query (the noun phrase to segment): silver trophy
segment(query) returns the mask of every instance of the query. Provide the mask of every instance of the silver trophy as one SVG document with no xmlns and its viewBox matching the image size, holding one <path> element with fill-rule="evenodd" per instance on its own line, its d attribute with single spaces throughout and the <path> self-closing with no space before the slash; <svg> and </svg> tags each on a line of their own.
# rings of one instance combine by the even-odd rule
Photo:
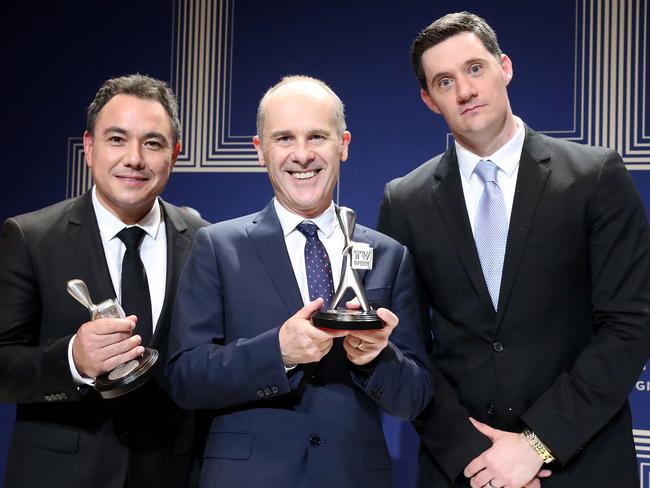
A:
<svg viewBox="0 0 650 488">
<path fill-rule="evenodd" d="M 369 304 L 359 275 L 352 265 L 353 259 L 353 245 L 352 238 L 356 222 L 356 214 L 352 209 L 345 207 L 338 207 L 337 212 L 338 220 L 344 236 L 343 260 L 340 281 L 328 310 L 315 312 L 312 316 L 312 321 L 315 326 L 319 327 L 344 330 L 357 330 L 378 329 L 384 327 L 384 322 L 377 316 L 376 312 Z M 360 304 L 362 310 L 354 310 L 337 307 L 348 289 L 352 289 Z"/>
<path fill-rule="evenodd" d="M 139 358 L 128 361 L 118 366 L 109 372 L 97 377 L 95 381 L 95 388 L 103 398 L 115 398 L 126 394 L 145 383 L 153 371 L 152 367 L 158 359 L 158 353 L 155 349 L 145 348 L 145 352 Z M 67 292 L 89 310 L 93 321 L 102 318 L 125 318 L 125 313 L 116 298 L 106 300 L 98 304 L 93 304 L 86 284 L 81 279 L 74 279 L 67 282 Z"/>
</svg>

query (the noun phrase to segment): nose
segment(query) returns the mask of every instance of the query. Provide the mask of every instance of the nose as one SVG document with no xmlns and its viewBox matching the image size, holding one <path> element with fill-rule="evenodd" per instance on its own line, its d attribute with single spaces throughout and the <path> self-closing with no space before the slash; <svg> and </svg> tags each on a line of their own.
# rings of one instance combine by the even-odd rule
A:
<svg viewBox="0 0 650 488">
<path fill-rule="evenodd" d="M 456 84 L 457 88 L 457 98 L 460 103 L 464 103 L 470 100 L 477 95 L 477 91 L 475 86 L 473 82 L 468 78 L 462 78 L 462 77 L 457 80 Z"/>
<path fill-rule="evenodd" d="M 298 143 L 292 152 L 291 157 L 292 161 L 301 165 L 301 166 L 305 166 L 314 160 L 315 156 L 313 151 L 308 146 L 307 142 L 302 141 Z"/>
<path fill-rule="evenodd" d="M 129 142 L 126 149 L 126 153 L 123 161 L 125 166 L 139 169 L 144 167 L 144 163 L 142 154 L 142 150 L 141 146 L 138 141 L 133 140 Z"/>
</svg>

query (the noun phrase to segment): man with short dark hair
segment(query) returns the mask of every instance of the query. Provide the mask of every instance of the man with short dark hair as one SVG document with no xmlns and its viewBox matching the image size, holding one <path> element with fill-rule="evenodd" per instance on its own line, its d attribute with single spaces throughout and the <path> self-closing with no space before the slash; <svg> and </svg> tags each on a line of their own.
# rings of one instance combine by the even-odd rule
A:
<svg viewBox="0 0 650 488">
<path fill-rule="evenodd" d="M 469 485 L 490 488 L 532 486 L 567 487 L 598 486 L 639 487 L 627 397 L 650 352 L 650 235 L 643 205 L 620 156 L 613 151 L 550 138 L 533 131 L 511 112 L 507 90 L 513 74 L 511 58 L 502 53 L 493 30 L 478 16 L 463 11 L 439 18 L 418 35 L 412 46 L 413 67 L 421 86 L 421 98 L 430 110 L 443 116 L 456 141 L 447 151 L 386 186 L 377 228 L 407 245 L 414 256 L 420 281 L 432 313 L 436 396 L 416 424 L 422 438 L 418 482 L 423 487 Z"/>
<path fill-rule="evenodd" d="M 360 270 L 369 302 L 377 306 L 377 315 L 386 323 L 382 329 L 348 331 L 320 329 L 310 323 L 311 315 L 331 299 L 341 274 L 344 238 L 332 199 L 341 161 L 346 161 L 351 137 L 345 126 L 343 103 L 324 82 L 300 75 L 283 79 L 263 96 L 258 109 L 258 135 L 253 138 L 260 162 L 267 170 L 276 197 L 259 213 L 224 222 L 199 231 L 180 281 L 170 337 L 170 357 L 167 370 L 173 397 L 187 408 L 210 409 L 214 414 L 205 449 L 201 486 L 213 488 L 301 487 L 378 488 L 392 486 L 390 459 L 380 423 L 380 410 L 412 420 L 427 404 L 432 391 L 423 339 L 423 308 L 418 306 L 410 257 L 405 248 L 389 238 L 358 224 L 352 239 L 374 253 L 372 269 Z"/>
<path fill-rule="evenodd" d="M 193 417 L 170 400 L 161 371 L 164 361 L 171 308 L 179 273 L 196 230 L 208 223 L 159 199 L 179 154 L 180 128 L 176 98 L 164 82 L 139 74 L 106 80 L 89 107 L 84 143 L 86 160 L 95 184 L 85 195 L 6 220 L 0 234 L 0 370 L 4 371 L 0 383 L 0 401 L 17 403 L 15 426 L 7 464 L 6 488 L 57 486 L 69 488 L 186 487 L 193 442 Z M 121 296 L 122 263 L 127 243 L 125 233 L 137 233 L 134 256 L 139 258 L 146 305 L 136 315 L 125 305 L 127 318 L 88 320 L 89 312 L 67 294 L 66 282 L 77 278 L 84 281 L 96 302 L 118 296 L 123 305 L 128 297 Z M 120 398 L 104 399 L 93 389 L 95 378 L 142 354 L 146 345 L 157 349 L 161 357 L 149 382 Z"/>
</svg>

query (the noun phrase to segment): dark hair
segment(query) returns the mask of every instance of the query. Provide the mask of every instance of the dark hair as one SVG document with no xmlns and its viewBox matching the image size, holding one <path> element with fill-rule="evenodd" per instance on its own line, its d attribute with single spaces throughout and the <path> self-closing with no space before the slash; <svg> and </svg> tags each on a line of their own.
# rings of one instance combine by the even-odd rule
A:
<svg viewBox="0 0 650 488">
<path fill-rule="evenodd" d="M 131 95 L 141 99 L 157 101 L 161 104 L 171 119 L 173 138 L 173 145 L 180 141 L 181 134 L 180 123 L 178 113 L 178 104 L 174 94 L 165 82 L 140 74 L 133 74 L 109 79 L 101 86 L 87 110 L 86 130 L 93 136 L 98 115 L 102 108 L 115 96 L 119 94 Z"/>
<path fill-rule="evenodd" d="M 469 12 L 464 11 L 448 14 L 436 20 L 418 34 L 411 47 L 411 59 L 414 72 L 422 88 L 427 90 L 427 83 L 426 76 L 422 67 L 422 56 L 425 51 L 453 36 L 465 32 L 474 33 L 481 41 L 487 50 L 498 59 L 502 53 L 498 43 L 496 34 L 483 18 Z"/>
</svg>

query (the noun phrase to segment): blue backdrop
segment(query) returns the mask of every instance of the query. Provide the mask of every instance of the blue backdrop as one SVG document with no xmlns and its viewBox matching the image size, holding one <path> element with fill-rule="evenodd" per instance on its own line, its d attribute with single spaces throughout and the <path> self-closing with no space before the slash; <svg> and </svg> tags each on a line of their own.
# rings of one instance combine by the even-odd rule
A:
<svg viewBox="0 0 650 488">
<path fill-rule="evenodd" d="M 326 80 L 346 103 L 348 125 L 353 135 L 349 161 L 342 166 L 338 201 L 357 210 L 360 222 L 374 227 L 383 184 L 445 149 L 450 140 L 444 123 L 421 104 L 407 51 L 417 31 L 450 9 L 473 11 L 486 18 L 498 32 L 501 45 L 514 61 L 514 78 L 509 91 L 514 112 L 532 127 L 540 131 L 586 143 L 609 145 L 623 154 L 646 205 L 650 209 L 650 130 L 646 122 L 650 101 L 648 94 L 648 0 L 622 0 L 610 3 L 593 0 L 550 0 L 530 3 L 517 0 L 448 2 L 407 0 L 398 3 L 385 0 L 312 2 L 308 1 L 258 2 L 251 0 L 150 0 L 101 2 L 93 0 L 71 0 L 66 2 L 12 3 L 3 9 L 4 164 L 0 165 L 0 219 L 30 211 L 82 192 L 87 183 L 80 150 L 86 107 L 101 83 L 108 77 L 139 71 L 169 81 L 181 98 L 184 150 L 164 196 L 170 202 L 195 207 L 207 220 L 216 221 L 256 211 L 273 195 L 265 173 L 258 171 L 250 139 L 254 133 L 257 101 L 266 89 L 285 74 L 306 73 Z M 632 394 L 637 444 L 643 486 L 650 486 L 650 371 L 645 370 Z M 411 428 L 388 418 L 385 427 L 396 466 L 397 487 L 413 487 L 416 440 Z M 13 419 L 13 405 L 0 405 L 0 481 Z"/>
</svg>

